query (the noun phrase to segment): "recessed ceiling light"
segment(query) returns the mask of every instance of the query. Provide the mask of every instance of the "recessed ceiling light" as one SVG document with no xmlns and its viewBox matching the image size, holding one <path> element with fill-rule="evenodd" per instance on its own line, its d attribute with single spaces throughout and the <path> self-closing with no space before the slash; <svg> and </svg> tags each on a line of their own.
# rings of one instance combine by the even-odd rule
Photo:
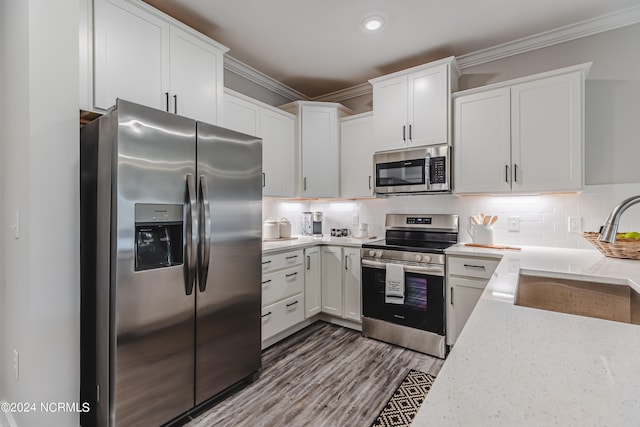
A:
<svg viewBox="0 0 640 427">
<path fill-rule="evenodd" d="M 369 16 L 364 19 L 362 24 L 365 29 L 369 31 L 376 31 L 380 30 L 383 26 L 385 21 L 383 17 L 378 15 L 371 15 L 373 16 Z"/>
</svg>

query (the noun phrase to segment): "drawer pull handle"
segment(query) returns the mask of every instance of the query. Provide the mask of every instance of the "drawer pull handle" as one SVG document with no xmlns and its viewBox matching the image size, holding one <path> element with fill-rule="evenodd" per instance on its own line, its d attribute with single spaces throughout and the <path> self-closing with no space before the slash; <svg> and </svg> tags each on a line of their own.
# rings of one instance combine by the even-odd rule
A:
<svg viewBox="0 0 640 427">
<path fill-rule="evenodd" d="M 298 257 L 298 255 L 291 255 L 293 256 L 289 256 L 284 259 L 288 260 L 293 259 Z"/>
<path fill-rule="evenodd" d="M 288 278 L 294 276 L 295 276 L 299 273 L 297 272 L 293 272 L 295 273 L 291 273 L 284 276 Z"/>
<path fill-rule="evenodd" d="M 273 280 L 270 279 L 269 280 L 263 281 L 262 280 L 262 285 L 264 285 L 269 283 Z"/>
<path fill-rule="evenodd" d="M 480 265 L 476 265 L 464 264 L 464 267 L 467 268 L 472 268 L 485 270 L 485 266 Z"/>
<path fill-rule="evenodd" d="M 299 303 L 298 302 L 297 300 L 291 303 L 287 304 L 286 303 L 286 307 L 291 307 Z"/>
<path fill-rule="evenodd" d="M 272 313 L 273 312 L 268 312 L 264 314 L 260 317 L 264 318 L 271 315 Z"/>
<path fill-rule="evenodd" d="M 273 261 L 270 260 L 266 261 L 262 261 L 262 265 L 268 264 L 272 262 Z"/>
</svg>

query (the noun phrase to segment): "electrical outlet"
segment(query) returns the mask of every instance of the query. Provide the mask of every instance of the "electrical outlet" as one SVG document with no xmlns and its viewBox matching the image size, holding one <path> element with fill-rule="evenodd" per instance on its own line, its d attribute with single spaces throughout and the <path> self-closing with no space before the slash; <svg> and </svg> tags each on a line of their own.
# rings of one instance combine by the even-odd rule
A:
<svg viewBox="0 0 640 427">
<path fill-rule="evenodd" d="M 516 231 L 514 232 L 520 231 L 520 217 L 518 216 L 509 216 L 508 219 L 508 231 Z"/>
<path fill-rule="evenodd" d="M 13 364 L 15 376 L 16 380 L 19 379 L 19 354 L 17 350 L 15 348 L 13 351 L 14 357 Z"/>
<path fill-rule="evenodd" d="M 578 233 L 582 231 L 581 221 L 581 217 L 568 217 L 568 231 L 574 233 Z"/>
</svg>

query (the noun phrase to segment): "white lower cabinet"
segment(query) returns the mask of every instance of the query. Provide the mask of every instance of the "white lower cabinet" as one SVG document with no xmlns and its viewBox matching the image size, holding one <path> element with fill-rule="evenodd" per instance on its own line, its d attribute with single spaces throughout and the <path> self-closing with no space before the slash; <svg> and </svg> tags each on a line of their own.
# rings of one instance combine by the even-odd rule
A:
<svg viewBox="0 0 640 427">
<path fill-rule="evenodd" d="M 500 260 L 493 258 L 448 255 L 447 260 L 447 310 L 446 341 L 447 345 L 453 345 L 460 334 Z"/>
<path fill-rule="evenodd" d="M 361 323 L 360 247 L 315 246 L 307 248 L 262 256 L 262 336 L 263 346 L 268 346 L 309 324 L 316 319 L 307 320 L 322 313 L 328 315 L 323 319 L 353 328 L 358 328 L 354 323 Z"/>
<path fill-rule="evenodd" d="M 305 297 L 305 318 L 308 318 L 318 314 L 322 311 L 322 291 L 321 272 L 322 268 L 320 247 L 316 247 L 308 248 L 304 250 L 305 262 L 305 270 L 304 275 L 305 281 L 304 285 Z"/>
<path fill-rule="evenodd" d="M 272 337 L 278 333 L 304 320 L 304 295 L 300 293 L 277 303 L 266 306 L 262 308 L 262 341 Z"/>
<path fill-rule="evenodd" d="M 263 268 L 262 279 L 262 337 L 263 341 L 304 320 L 304 283 L 303 250 L 296 250 L 262 257 L 262 264 Z"/>
<path fill-rule="evenodd" d="M 355 321 L 361 323 L 360 268 L 360 252 L 358 248 L 333 246 L 322 247 L 322 312 L 330 315 Z"/>
</svg>

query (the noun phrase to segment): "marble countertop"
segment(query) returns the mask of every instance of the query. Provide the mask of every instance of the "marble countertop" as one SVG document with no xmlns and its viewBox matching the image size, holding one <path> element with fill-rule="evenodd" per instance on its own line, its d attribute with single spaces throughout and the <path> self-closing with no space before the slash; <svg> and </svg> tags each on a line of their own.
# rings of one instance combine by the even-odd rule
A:
<svg viewBox="0 0 640 427">
<path fill-rule="evenodd" d="M 288 240 L 275 240 L 263 241 L 262 246 L 262 250 L 263 254 L 267 254 L 280 252 L 288 250 L 302 249 L 318 245 L 331 245 L 357 247 L 361 247 L 363 243 L 381 239 L 376 237 L 366 238 L 340 237 L 332 237 L 329 235 L 323 235 L 322 237 L 304 236 L 292 236 L 295 238 Z"/>
<path fill-rule="evenodd" d="M 447 250 L 447 254 L 501 257 L 500 262 L 413 422 L 413 426 L 640 426 L 640 326 L 517 306 L 513 304 L 519 270 L 526 269 L 561 275 L 609 279 L 620 284 L 627 284 L 640 292 L 640 261 L 614 259 L 605 257 L 595 250 L 524 247 L 519 251 L 472 248 L 459 244 Z"/>
</svg>

